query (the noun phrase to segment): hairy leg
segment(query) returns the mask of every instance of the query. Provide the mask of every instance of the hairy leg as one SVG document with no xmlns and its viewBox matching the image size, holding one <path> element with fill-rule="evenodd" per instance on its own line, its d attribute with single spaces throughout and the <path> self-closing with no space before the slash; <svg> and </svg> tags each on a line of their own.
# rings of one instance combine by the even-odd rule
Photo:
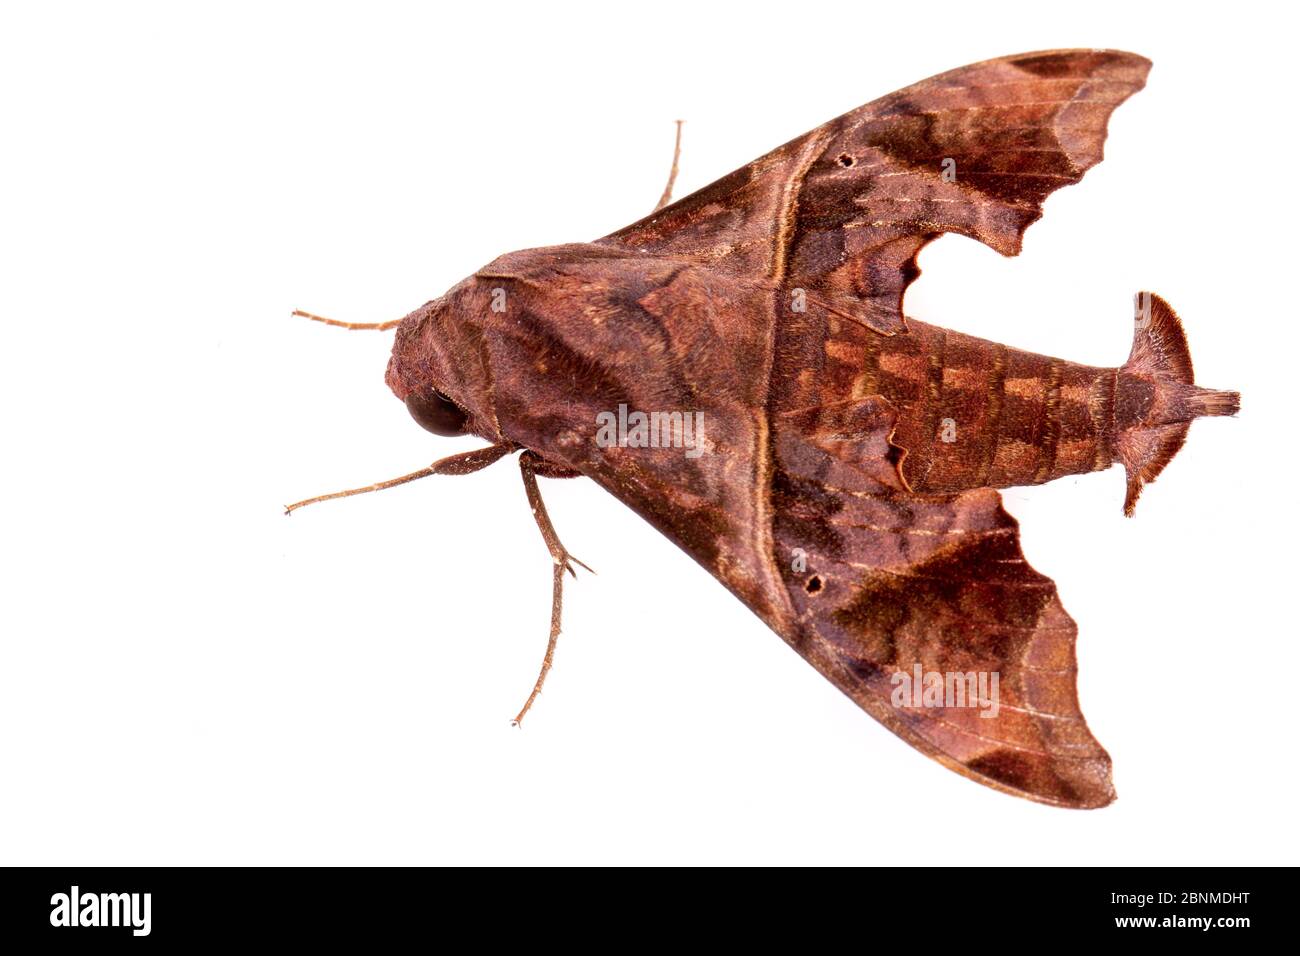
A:
<svg viewBox="0 0 1300 956">
<path fill-rule="evenodd" d="M 525 451 L 519 457 L 521 473 L 529 503 L 542 536 L 553 561 L 553 588 L 550 633 L 544 658 L 535 684 L 524 705 L 513 722 L 516 726 L 520 724 L 540 693 L 552 664 L 561 626 L 563 575 L 566 570 L 577 577 L 572 564 L 577 564 L 590 571 L 590 567 L 569 553 L 560 540 L 547 513 L 536 479 L 538 474 L 554 477 L 575 477 L 579 474 L 550 465 L 530 451 Z"/>
<path fill-rule="evenodd" d="M 381 490 L 433 475 L 462 475 L 472 473 L 490 465 L 518 447 L 506 443 L 502 443 L 449 456 L 415 472 L 371 485 L 313 497 L 286 506 L 285 515 L 305 506 L 329 500 Z"/>
</svg>

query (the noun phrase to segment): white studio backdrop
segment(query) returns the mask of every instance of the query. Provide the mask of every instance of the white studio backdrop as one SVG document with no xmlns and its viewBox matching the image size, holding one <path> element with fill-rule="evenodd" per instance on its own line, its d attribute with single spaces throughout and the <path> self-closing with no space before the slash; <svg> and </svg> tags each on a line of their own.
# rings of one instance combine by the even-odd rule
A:
<svg viewBox="0 0 1300 956">
<path fill-rule="evenodd" d="M 8 6 L 0 19 L 2 377 L 6 441 L 0 701 L 0 862 L 19 864 L 382 863 L 597 863 L 1146 864 L 1294 862 L 1294 542 L 1296 142 L 1284 13 L 1270 4 L 1237 4 L 1229 17 L 1185 7 L 747 2 L 733 5 L 161 4 Z M 935 73 L 1000 54 L 1085 45 L 1133 50 L 1155 61 L 1148 85 L 1113 116 L 1104 163 L 1051 199 L 1014 260 L 955 236 L 927 248 L 906 311 L 927 321 L 1076 361 L 1116 366 L 1129 354 L 1133 292 L 1159 291 L 1182 315 L 1201 384 L 1242 391 L 1241 416 L 1197 422 L 1183 451 L 1125 520 L 1121 469 L 1005 493 L 1031 564 L 1054 579 L 1079 628 L 1080 696 L 1092 730 L 1114 758 L 1118 803 L 1095 813 L 1049 809 L 978 787 L 917 754 L 842 697 L 707 574 L 591 481 L 542 481 L 562 540 L 600 573 L 569 582 L 557 665 L 522 731 L 509 723 L 531 686 L 546 641 L 551 571 L 512 459 L 465 478 L 435 478 L 283 517 L 283 503 L 402 474 L 476 441 L 435 439 L 416 426 L 382 383 L 392 333 L 345 332 L 289 318 L 295 307 L 359 322 L 398 318 L 506 250 L 598 237 L 647 213 L 664 185 L 675 118 L 686 119 L 679 197 L 845 110 Z"/>
</svg>

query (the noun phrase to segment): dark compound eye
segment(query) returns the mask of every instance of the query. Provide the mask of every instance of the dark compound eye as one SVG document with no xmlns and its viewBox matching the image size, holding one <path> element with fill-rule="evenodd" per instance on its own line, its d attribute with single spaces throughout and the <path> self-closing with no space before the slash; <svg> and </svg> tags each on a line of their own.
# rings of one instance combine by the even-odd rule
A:
<svg viewBox="0 0 1300 956">
<path fill-rule="evenodd" d="M 414 392 L 409 395 L 405 403 L 414 420 L 426 430 L 437 435 L 449 437 L 463 434 L 467 421 L 467 414 L 448 398 L 435 390 Z"/>
</svg>

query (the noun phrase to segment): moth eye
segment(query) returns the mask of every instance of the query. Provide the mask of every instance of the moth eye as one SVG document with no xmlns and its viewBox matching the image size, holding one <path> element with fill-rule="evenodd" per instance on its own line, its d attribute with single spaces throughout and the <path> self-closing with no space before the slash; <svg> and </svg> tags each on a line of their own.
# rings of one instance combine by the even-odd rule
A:
<svg viewBox="0 0 1300 956">
<path fill-rule="evenodd" d="M 407 398 L 405 403 L 412 417 L 421 427 L 434 434 L 447 437 L 457 436 L 463 433 L 467 420 L 467 414 L 446 396 L 435 390 L 424 392 L 413 392 Z"/>
</svg>

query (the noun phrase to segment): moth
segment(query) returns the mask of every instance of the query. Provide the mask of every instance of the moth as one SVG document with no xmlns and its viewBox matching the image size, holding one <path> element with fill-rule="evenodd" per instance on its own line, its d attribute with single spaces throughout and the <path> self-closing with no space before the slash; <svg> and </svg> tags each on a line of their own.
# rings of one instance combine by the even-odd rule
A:
<svg viewBox="0 0 1300 956">
<path fill-rule="evenodd" d="M 1076 696 L 1075 627 L 1050 579 L 1030 568 L 997 490 L 1124 465 L 1126 514 L 1181 447 L 1192 419 L 1235 414 L 1239 395 L 1197 387 L 1181 322 L 1162 297 L 1139 293 L 1130 357 L 1117 368 L 1093 367 L 1019 350 L 904 317 L 903 300 L 925 245 L 946 232 L 969 236 L 1011 257 L 1050 194 L 1100 162 L 1109 114 L 1145 83 L 1150 61 L 1118 50 L 1061 50 L 998 58 L 941 74 L 852 110 L 670 205 L 682 127 L 667 188 L 653 214 L 600 240 L 507 253 L 400 320 L 378 323 L 325 322 L 350 328 L 397 329 L 385 382 L 419 424 L 436 435 L 476 434 L 490 443 L 396 479 L 300 502 L 288 508 L 392 486 L 430 475 L 468 475 L 516 451 L 529 502 L 554 563 L 551 631 L 541 671 L 517 722 L 534 702 L 551 665 L 560 628 L 563 574 L 580 564 L 561 543 L 542 503 L 536 477 L 591 479 L 642 516 L 712 574 L 834 685 L 905 742 L 961 774 L 1000 791 L 1061 807 L 1098 808 L 1114 800 L 1110 757 L 1088 730 Z"/>
</svg>

